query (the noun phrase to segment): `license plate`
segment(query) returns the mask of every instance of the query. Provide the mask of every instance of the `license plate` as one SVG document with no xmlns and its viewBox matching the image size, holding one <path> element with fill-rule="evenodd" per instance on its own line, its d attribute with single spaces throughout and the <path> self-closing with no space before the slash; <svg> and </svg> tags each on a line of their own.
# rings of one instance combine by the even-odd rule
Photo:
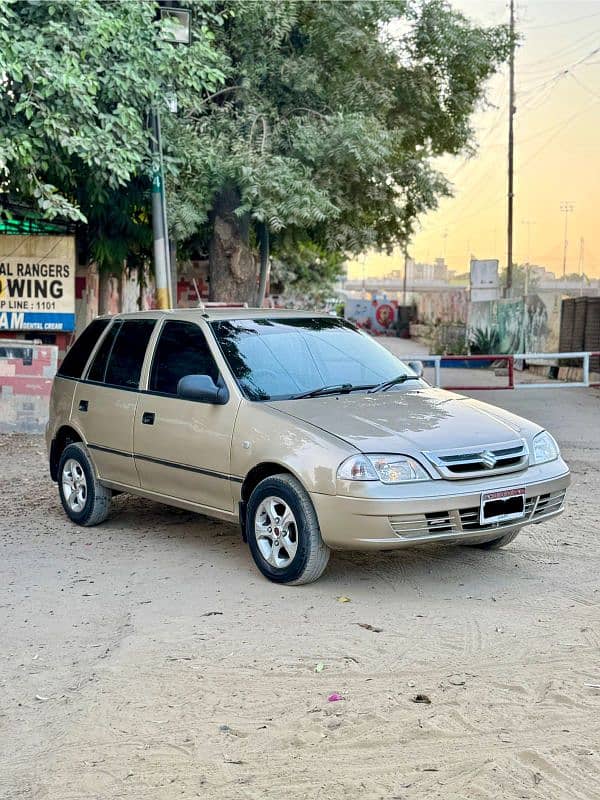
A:
<svg viewBox="0 0 600 800">
<path fill-rule="evenodd" d="M 482 493 L 481 497 L 480 512 L 480 524 L 485 525 L 522 518 L 525 516 L 525 487 L 519 487 Z"/>
</svg>

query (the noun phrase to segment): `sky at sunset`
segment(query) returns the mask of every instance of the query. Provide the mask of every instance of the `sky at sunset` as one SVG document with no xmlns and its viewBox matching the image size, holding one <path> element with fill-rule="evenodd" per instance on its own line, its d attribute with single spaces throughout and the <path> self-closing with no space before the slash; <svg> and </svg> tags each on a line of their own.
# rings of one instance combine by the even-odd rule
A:
<svg viewBox="0 0 600 800">
<path fill-rule="evenodd" d="M 537 263 L 562 276 L 564 219 L 560 202 L 569 201 L 575 206 L 568 219 L 567 273 L 579 271 L 581 239 L 583 239 L 583 269 L 589 277 L 600 277 L 600 0 L 530 0 L 516 3 L 517 28 L 522 38 L 516 57 L 514 263 Z M 477 112 L 473 120 L 479 152 L 471 159 L 445 157 L 436 165 L 454 184 L 454 197 L 440 201 L 439 208 L 420 219 L 420 229 L 409 246 L 409 253 L 418 261 L 430 261 L 444 255 L 451 270 L 467 272 L 470 257 L 500 259 L 501 269 L 506 265 L 508 82 L 507 66 L 489 82 L 487 96 L 490 106 Z M 480 24 L 508 22 L 508 3 L 503 0 L 451 0 L 452 5 Z M 399 252 L 390 257 L 375 253 L 350 264 L 349 277 L 377 276 L 402 267 L 403 258 Z"/>
</svg>

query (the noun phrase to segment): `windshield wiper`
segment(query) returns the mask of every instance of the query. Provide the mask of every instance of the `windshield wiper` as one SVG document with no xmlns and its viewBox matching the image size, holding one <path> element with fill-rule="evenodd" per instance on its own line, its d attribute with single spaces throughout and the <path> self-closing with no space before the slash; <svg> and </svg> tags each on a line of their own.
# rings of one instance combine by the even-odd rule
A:
<svg viewBox="0 0 600 800">
<path fill-rule="evenodd" d="M 303 393 L 294 395 L 289 399 L 299 399 L 313 397 L 317 397 L 322 395 L 342 393 L 347 393 L 358 387 L 354 387 L 351 383 L 333 385 L 325 386 Z"/>
<path fill-rule="evenodd" d="M 406 374 L 404 374 L 383 382 L 371 388 L 368 393 L 374 393 L 387 390 L 392 387 L 410 380 L 419 380 L 418 376 L 413 376 Z"/>
</svg>

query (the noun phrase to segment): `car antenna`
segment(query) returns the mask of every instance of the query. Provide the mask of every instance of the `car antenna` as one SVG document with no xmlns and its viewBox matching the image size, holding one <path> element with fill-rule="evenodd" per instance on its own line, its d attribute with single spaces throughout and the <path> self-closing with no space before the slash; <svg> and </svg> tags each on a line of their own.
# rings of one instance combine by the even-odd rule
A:
<svg viewBox="0 0 600 800">
<path fill-rule="evenodd" d="M 209 318 L 209 316 L 206 312 L 205 305 L 203 301 L 195 278 L 192 279 L 193 284 L 197 297 L 197 308 L 205 313 L 201 315 L 206 318 Z"/>
</svg>

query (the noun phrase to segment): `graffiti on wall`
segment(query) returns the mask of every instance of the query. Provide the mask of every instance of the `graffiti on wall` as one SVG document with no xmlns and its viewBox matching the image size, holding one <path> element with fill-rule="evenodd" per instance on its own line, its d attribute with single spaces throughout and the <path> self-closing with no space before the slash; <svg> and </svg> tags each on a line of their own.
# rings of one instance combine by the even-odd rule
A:
<svg viewBox="0 0 600 800">
<path fill-rule="evenodd" d="M 474 302 L 470 304 L 468 326 L 470 339 L 477 330 L 498 332 L 498 351 L 502 353 L 531 352 L 547 350 L 550 336 L 549 314 L 547 305 L 538 294 L 514 299 L 508 299 Z"/>
<path fill-rule="evenodd" d="M 345 317 L 359 327 L 364 328 L 375 333 L 384 333 L 392 330 L 397 316 L 398 303 L 394 300 L 389 300 L 385 298 L 371 300 L 367 299 L 348 298 L 345 304 Z"/>
</svg>

